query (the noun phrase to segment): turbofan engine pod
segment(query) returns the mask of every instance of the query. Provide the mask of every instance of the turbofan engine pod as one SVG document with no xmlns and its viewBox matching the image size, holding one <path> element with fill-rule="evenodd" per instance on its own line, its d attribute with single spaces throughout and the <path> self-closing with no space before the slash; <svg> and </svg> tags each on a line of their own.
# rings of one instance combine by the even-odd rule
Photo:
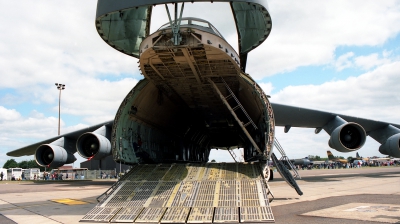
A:
<svg viewBox="0 0 400 224">
<path fill-rule="evenodd" d="M 77 150 L 80 155 L 85 158 L 97 159 L 98 160 L 110 155 L 111 155 L 111 144 L 109 140 L 104 136 L 93 132 L 89 132 L 81 135 L 78 139 L 76 144 Z"/>
<path fill-rule="evenodd" d="M 331 136 L 329 142 L 329 146 L 334 149 L 341 152 L 348 152 L 355 151 L 361 148 L 364 144 L 366 140 L 366 134 L 364 128 L 360 125 L 356 123 L 350 122 L 343 124 L 334 129 L 334 130 L 331 134 Z"/>
<path fill-rule="evenodd" d="M 51 167 L 55 168 L 60 167 L 66 164 L 72 163 L 76 161 L 76 159 L 74 155 L 69 153 L 63 148 L 59 146 L 55 145 L 47 144 L 45 144 L 38 147 L 35 152 L 35 159 L 38 165 L 42 166 Z"/>
<path fill-rule="evenodd" d="M 400 157 L 400 133 L 392 136 L 387 139 L 386 142 L 379 147 L 379 152 L 381 152 L 383 154 L 395 157 Z"/>
</svg>

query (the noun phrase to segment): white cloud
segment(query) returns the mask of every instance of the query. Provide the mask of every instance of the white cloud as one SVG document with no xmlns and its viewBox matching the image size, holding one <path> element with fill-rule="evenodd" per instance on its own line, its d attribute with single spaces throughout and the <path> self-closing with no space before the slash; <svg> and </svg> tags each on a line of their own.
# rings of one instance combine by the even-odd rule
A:
<svg viewBox="0 0 400 224">
<path fill-rule="evenodd" d="M 344 54 L 340 56 L 339 56 L 335 63 L 335 68 L 339 71 L 344 70 L 342 69 L 348 68 L 354 65 L 350 59 L 354 56 L 354 54 L 353 52 L 349 52 Z"/>
<path fill-rule="evenodd" d="M 317 1 L 313 0 L 297 1 L 273 0 L 268 2 L 272 20 L 272 30 L 270 35 L 266 41 L 258 48 L 251 52 L 247 66 L 247 72 L 251 74 L 257 80 L 274 74 L 292 71 L 301 66 L 318 65 L 330 65 L 334 60 L 334 51 L 339 46 L 379 46 L 389 39 L 397 35 L 400 30 L 400 4 L 396 1 L 383 1 L 379 2 L 371 0 L 367 1 L 362 0 L 346 1 Z M 260 62 L 260 58 L 265 59 Z"/>
<path fill-rule="evenodd" d="M 387 58 L 390 55 L 385 54 L 385 52 L 382 54 L 384 58 L 380 58 L 378 54 L 376 53 L 364 56 L 360 56 L 355 58 L 355 65 L 362 68 L 362 69 L 367 70 L 374 67 L 385 64 L 389 63 L 391 60 Z"/>
<path fill-rule="evenodd" d="M 268 82 L 269 83 L 258 83 L 258 84 L 263 90 L 266 95 L 270 95 L 272 91 L 274 88 L 272 83 Z"/>
<path fill-rule="evenodd" d="M 350 77 L 345 80 L 332 81 L 317 85 L 289 86 L 271 97 L 273 102 L 286 103 L 292 105 L 305 106 L 335 112 L 342 111 L 353 114 L 358 114 L 368 118 L 372 118 L 378 114 L 383 118 L 391 115 L 394 111 L 382 111 L 381 108 L 392 107 L 400 107 L 400 97 L 398 93 L 400 78 L 398 74 L 400 73 L 400 61 L 395 62 L 383 65 L 372 71 L 364 74 L 358 77 Z M 370 108 L 364 111 L 360 111 L 359 108 Z"/>
<path fill-rule="evenodd" d="M 6 56 L 0 58 L 0 62 L 2 66 L 0 87 L 13 88 L 28 88 L 39 83 L 46 84 L 50 77 L 54 80 L 65 80 L 72 76 L 84 76 L 88 77 L 106 74 L 113 75 L 138 72 L 133 66 L 135 59 L 122 54 L 105 44 L 98 35 L 94 25 L 96 1 L 92 0 L 77 4 L 71 1 L 61 4 L 51 1 L 25 2 L 17 7 L 14 2 L 4 3 L 0 11 L 0 18 L 3 22 L 1 27 L 2 33 L 0 37 L 0 54 Z"/>
<path fill-rule="evenodd" d="M 375 70 L 366 73 L 358 77 L 350 77 L 345 80 L 332 81 L 317 85 L 288 86 L 276 94 L 273 94 L 271 100 L 272 102 L 337 113 L 351 116 L 383 121 L 400 124 L 400 114 L 395 111 L 400 111 L 400 98 L 398 91 L 400 88 L 400 61 L 390 63 L 378 66 Z M 324 149 L 325 153 L 329 148 L 327 144 L 329 137 L 326 133 L 322 132 L 318 135 L 313 135 L 313 130 L 307 129 L 292 128 L 288 134 L 283 134 L 283 129 L 278 127 L 277 137 L 284 145 L 288 145 L 287 149 L 297 157 L 301 154 L 305 156 L 317 149 Z M 369 138 L 368 141 L 360 152 L 366 156 L 381 155 L 378 151 L 379 143 Z M 338 155 L 349 156 L 349 154 L 345 154 L 337 153 Z"/>
<path fill-rule="evenodd" d="M 0 106 L 0 124 L 5 121 L 12 121 L 17 119 L 21 116 L 19 112 L 18 112 L 14 109 L 12 109 L 10 110 L 2 106 Z"/>
</svg>

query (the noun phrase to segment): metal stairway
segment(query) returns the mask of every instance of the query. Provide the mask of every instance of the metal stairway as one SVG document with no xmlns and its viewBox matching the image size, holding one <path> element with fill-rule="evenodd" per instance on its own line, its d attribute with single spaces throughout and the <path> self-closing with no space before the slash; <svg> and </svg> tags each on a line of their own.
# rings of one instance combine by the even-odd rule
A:
<svg viewBox="0 0 400 224">
<path fill-rule="evenodd" d="M 300 176 L 294 166 L 286 155 L 282 147 L 279 143 L 275 137 L 274 145 L 278 150 L 280 152 L 282 156 L 280 160 L 279 161 L 273 152 L 271 155 L 271 157 L 274 164 L 278 171 L 281 175 L 284 180 L 293 188 L 294 188 L 299 195 L 303 195 L 303 193 L 297 183 L 295 179 L 295 177 L 300 177 Z M 292 172 L 293 170 L 293 176 L 292 174 L 288 169 L 285 163 L 292 167 L 291 168 Z"/>
<path fill-rule="evenodd" d="M 289 169 L 292 170 L 293 174 L 293 177 L 296 178 L 301 179 L 301 177 L 296 168 L 290 160 L 283 149 L 283 148 L 278 141 L 277 138 L 275 138 L 274 145 L 277 150 L 278 150 L 281 155 L 280 161 L 282 161 L 289 166 Z"/>
</svg>

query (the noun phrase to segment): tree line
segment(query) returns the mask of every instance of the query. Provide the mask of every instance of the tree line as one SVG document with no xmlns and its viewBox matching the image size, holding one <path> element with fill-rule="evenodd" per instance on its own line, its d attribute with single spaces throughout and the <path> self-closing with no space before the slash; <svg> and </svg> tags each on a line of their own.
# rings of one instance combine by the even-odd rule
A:
<svg viewBox="0 0 400 224">
<path fill-rule="evenodd" d="M 44 171 L 44 167 L 39 166 L 36 162 L 35 160 L 27 160 L 19 162 L 17 162 L 13 159 L 9 159 L 4 163 L 3 168 L 7 169 L 12 168 L 20 168 L 25 169 L 34 168 L 38 168 L 42 171 Z"/>
</svg>

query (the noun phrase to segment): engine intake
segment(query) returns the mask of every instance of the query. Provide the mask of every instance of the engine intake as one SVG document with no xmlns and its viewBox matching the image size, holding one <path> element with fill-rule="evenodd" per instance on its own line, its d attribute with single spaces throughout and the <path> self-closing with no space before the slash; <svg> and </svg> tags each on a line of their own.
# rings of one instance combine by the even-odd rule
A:
<svg viewBox="0 0 400 224">
<path fill-rule="evenodd" d="M 50 144 L 45 144 L 38 147 L 35 152 L 35 159 L 38 165 L 43 166 L 55 168 L 63 166 L 65 164 L 67 164 L 75 162 L 76 160 L 75 156 L 69 153 L 63 148 L 59 146 Z"/>
<path fill-rule="evenodd" d="M 361 148 L 364 144 L 366 140 L 366 134 L 364 128 L 360 125 L 356 123 L 350 122 L 341 125 L 334 129 L 331 135 L 329 142 L 329 146 L 334 149 L 341 152 L 348 152 L 355 151 Z"/>
<path fill-rule="evenodd" d="M 85 158 L 96 159 L 98 160 L 110 155 L 111 155 L 111 144 L 109 140 L 104 136 L 97 133 L 92 132 L 88 132 L 81 135 L 78 139 L 76 145 L 77 150 L 80 155 Z"/>
</svg>

